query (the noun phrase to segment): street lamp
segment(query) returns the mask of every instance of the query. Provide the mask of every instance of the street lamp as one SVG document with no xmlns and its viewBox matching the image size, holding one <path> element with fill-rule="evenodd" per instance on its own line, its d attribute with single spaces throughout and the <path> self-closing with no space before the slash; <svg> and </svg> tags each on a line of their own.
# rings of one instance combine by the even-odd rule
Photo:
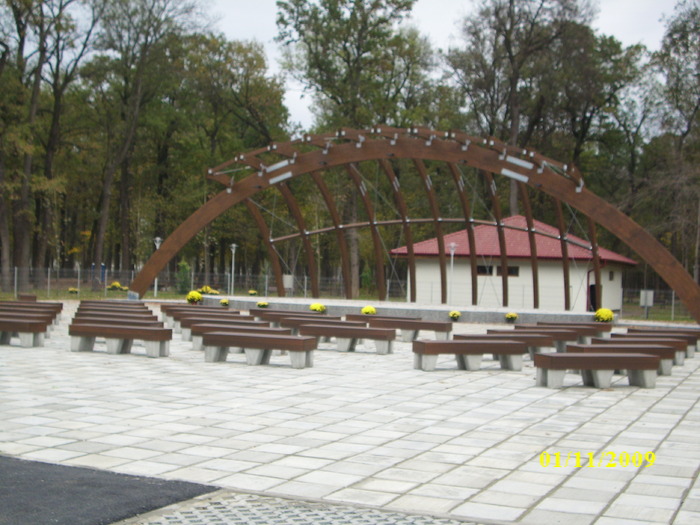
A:
<svg viewBox="0 0 700 525">
<path fill-rule="evenodd" d="M 454 266 L 454 255 L 458 244 L 452 241 L 449 245 L 450 257 L 450 276 L 449 293 L 450 297 L 449 298 L 450 302 L 452 302 L 452 291 L 455 285 L 453 278 Z"/>
<path fill-rule="evenodd" d="M 230 244 L 231 254 L 232 252 L 231 270 L 230 295 L 234 295 L 234 286 L 235 264 L 235 256 L 237 245 L 234 243 Z"/>
<path fill-rule="evenodd" d="M 155 245 L 156 251 L 159 249 L 162 242 L 162 238 L 158 236 L 157 235 L 154 239 L 154 243 Z M 158 289 L 158 276 L 156 275 L 154 283 L 154 297 L 157 297 Z"/>
</svg>

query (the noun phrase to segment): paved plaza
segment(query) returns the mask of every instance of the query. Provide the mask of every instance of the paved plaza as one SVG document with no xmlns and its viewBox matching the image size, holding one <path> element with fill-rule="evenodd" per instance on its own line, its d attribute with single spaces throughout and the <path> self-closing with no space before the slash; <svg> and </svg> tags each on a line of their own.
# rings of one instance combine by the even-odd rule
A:
<svg viewBox="0 0 700 525">
<path fill-rule="evenodd" d="M 376 355 L 371 340 L 353 353 L 337 353 L 332 343 L 321 343 L 312 368 L 291 369 L 288 356 L 273 356 L 271 366 L 246 366 L 243 354 L 230 354 L 227 363 L 205 363 L 202 355 L 175 333 L 168 358 L 150 359 L 136 343 L 131 355 L 107 355 L 99 341 L 93 353 L 71 353 L 67 325 L 78 303 L 66 303 L 62 319 L 42 348 L 0 347 L 0 454 L 15 458 L 215 486 L 217 491 L 123 522 L 133 524 L 244 523 L 289 523 L 449 524 L 463 522 L 493 523 L 622 525 L 635 523 L 700 524 L 700 357 L 688 359 L 669 376 L 659 376 L 655 390 L 627 386 L 626 378 L 617 376 L 611 389 L 582 388 L 580 376 L 567 373 L 563 390 L 536 387 L 533 364 L 527 357 L 522 371 L 501 371 L 497 361 L 485 360 L 480 371 L 458 371 L 453 357 L 442 357 L 435 372 L 414 370 L 410 343 L 397 342 L 392 355 Z M 494 325 L 455 323 L 455 333 L 482 333 Z"/>
</svg>

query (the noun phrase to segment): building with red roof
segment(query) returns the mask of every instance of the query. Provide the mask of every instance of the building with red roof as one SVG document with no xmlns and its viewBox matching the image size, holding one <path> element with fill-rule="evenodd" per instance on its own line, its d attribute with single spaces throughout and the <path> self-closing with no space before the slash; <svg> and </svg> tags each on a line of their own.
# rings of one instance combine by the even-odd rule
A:
<svg viewBox="0 0 700 525">
<path fill-rule="evenodd" d="M 533 308 L 533 285 L 530 242 L 525 216 L 516 215 L 503 220 L 508 272 L 508 309 Z M 556 227 L 534 220 L 539 288 L 540 310 L 563 310 L 565 305 L 562 245 Z M 495 224 L 481 224 L 474 227 L 474 233 L 477 264 L 477 281 L 478 305 L 490 308 L 503 307 L 501 265 L 501 253 L 498 230 Z M 569 233 L 566 238 L 569 264 L 569 291 L 572 311 L 585 312 L 593 306 L 591 286 L 595 284 L 593 273 L 593 256 L 590 242 Z M 448 257 L 447 284 L 449 304 L 471 304 L 471 255 L 467 229 L 443 236 L 445 251 Z M 438 239 L 434 238 L 413 244 L 416 263 L 416 302 L 439 304 L 441 297 Z M 622 304 L 622 274 L 625 269 L 636 265 L 636 261 L 599 246 L 598 251 L 601 267 L 601 279 L 602 305 L 596 305 L 619 311 Z M 398 258 L 408 257 L 408 248 L 404 246 L 390 251 L 391 255 Z"/>
</svg>

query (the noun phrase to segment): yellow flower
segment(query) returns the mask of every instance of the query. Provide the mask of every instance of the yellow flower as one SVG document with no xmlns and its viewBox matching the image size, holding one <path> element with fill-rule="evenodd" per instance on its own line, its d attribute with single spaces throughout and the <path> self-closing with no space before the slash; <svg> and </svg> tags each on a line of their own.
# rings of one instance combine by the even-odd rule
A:
<svg viewBox="0 0 700 525">
<path fill-rule="evenodd" d="M 506 320 L 517 320 L 519 316 L 518 315 L 517 313 L 513 312 L 508 312 L 505 316 Z"/>
<path fill-rule="evenodd" d="M 377 313 L 376 308 L 370 305 L 367 305 L 361 309 L 361 313 L 367 315 L 374 315 Z"/>
<path fill-rule="evenodd" d="M 595 321 L 600 322 L 612 322 L 614 318 L 614 314 L 611 309 L 603 308 L 599 308 L 595 313 Z"/>
<path fill-rule="evenodd" d="M 454 311 L 450 311 L 448 315 L 452 320 L 457 321 L 461 316 L 461 312 L 456 310 L 452 310 Z"/>
<path fill-rule="evenodd" d="M 311 311 L 313 311 L 321 313 L 325 312 L 326 308 L 323 304 L 319 303 L 312 303 L 309 307 Z"/>
<path fill-rule="evenodd" d="M 197 291 L 193 290 L 188 293 L 186 297 L 187 302 L 191 304 L 196 304 L 202 301 L 202 294 Z"/>
<path fill-rule="evenodd" d="M 229 304 L 229 300 L 225 298 L 224 298 L 220 300 L 220 305 L 223 306 L 228 306 Z"/>
<path fill-rule="evenodd" d="M 263 301 L 259 301 L 258 303 L 257 301 L 257 307 L 262 308 L 266 308 L 269 306 L 268 302 Z"/>
</svg>

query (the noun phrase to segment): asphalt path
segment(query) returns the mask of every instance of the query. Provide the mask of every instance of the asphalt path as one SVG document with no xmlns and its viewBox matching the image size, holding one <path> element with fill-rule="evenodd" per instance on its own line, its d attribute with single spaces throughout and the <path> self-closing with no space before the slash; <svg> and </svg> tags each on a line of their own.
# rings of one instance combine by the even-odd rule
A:
<svg viewBox="0 0 700 525">
<path fill-rule="evenodd" d="M 187 482 L 165 480 L 100 471 L 93 469 L 65 466 L 17 459 L 0 456 L 0 525 L 106 525 L 217 490 L 216 487 Z"/>
</svg>

